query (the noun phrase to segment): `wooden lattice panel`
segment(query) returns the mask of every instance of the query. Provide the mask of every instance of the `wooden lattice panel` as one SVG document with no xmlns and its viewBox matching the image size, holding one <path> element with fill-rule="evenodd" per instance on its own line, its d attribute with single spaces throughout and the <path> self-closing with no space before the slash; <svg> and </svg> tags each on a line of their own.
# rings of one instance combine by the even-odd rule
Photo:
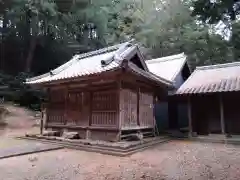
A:
<svg viewBox="0 0 240 180">
<path fill-rule="evenodd" d="M 47 121 L 48 123 L 59 124 L 64 124 L 64 119 L 65 101 L 64 91 L 63 89 L 59 89 L 57 90 L 51 90 L 50 93 L 50 99 L 47 110 Z"/>
<path fill-rule="evenodd" d="M 128 89 L 125 89 L 121 90 L 121 102 L 120 106 L 121 114 L 121 125 L 123 128 L 127 128 L 136 127 L 137 125 L 137 92 Z"/>
<path fill-rule="evenodd" d="M 117 104 L 116 99 L 117 101 L 117 96 L 116 91 L 100 91 L 98 92 L 94 92 L 92 96 L 92 121 L 91 125 L 100 126 L 116 126 L 117 124 L 116 114 L 117 108 Z"/>
<path fill-rule="evenodd" d="M 153 103 L 153 95 L 149 93 L 140 92 L 139 97 L 139 120 L 140 126 L 144 126 L 142 127 L 149 126 L 153 126 L 154 124 L 154 120 Z"/>
<path fill-rule="evenodd" d="M 75 125 L 80 121 L 82 108 L 83 100 L 83 92 L 68 92 L 67 101 L 67 124 L 73 124 Z"/>
</svg>

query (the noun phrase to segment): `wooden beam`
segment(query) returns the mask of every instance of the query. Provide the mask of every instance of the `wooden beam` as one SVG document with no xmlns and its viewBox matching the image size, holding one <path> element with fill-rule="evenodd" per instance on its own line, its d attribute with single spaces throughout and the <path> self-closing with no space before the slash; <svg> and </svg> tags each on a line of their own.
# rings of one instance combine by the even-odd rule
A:
<svg viewBox="0 0 240 180">
<path fill-rule="evenodd" d="M 225 124 L 224 120 L 225 122 L 224 117 L 224 108 L 223 101 L 221 93 L 219 96 L 220 110 L 220 114 L 221 128 L 221 133 L 224 134 L 225 134 Z"/>
<path fill-rule="evenodd" d="M 193 132 L 192 121 L 192 113 L 191 100 L 189 96 L 188 98 L 188 114 L 189 128 L 189 137 L 192 137 Z"/>
<path fill-rule="evenodd" d="M 121 73 L 121 69 L 117 69 L 113 71 L 107 71 L 105 72 L 88 75 L 77 77 L 64 79 L 41 83 L 42 84 L 33 84 L 33 86 L 38 85 L 41 87 L 46 87 L 56 85 L 61 85 L 78 84 L 87 84 L 89 83 L 103 81 L 116 80 L 116 76 L 117 76 Z"/>
</svg>

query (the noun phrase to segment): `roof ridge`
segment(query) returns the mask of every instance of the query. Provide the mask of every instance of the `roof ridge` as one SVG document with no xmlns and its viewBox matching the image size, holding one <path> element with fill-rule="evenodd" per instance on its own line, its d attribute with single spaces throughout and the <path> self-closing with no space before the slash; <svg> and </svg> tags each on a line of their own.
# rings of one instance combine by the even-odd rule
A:
<svg viewBox="0 0 240 180">
<path fill-rule="evenodd" d="M 81 59 L 97 55 L 103 54 L 109 52 L 113 52 L 111 51 L 117 50 L 122 47 L 124 46 L 125 47 L 132 43 L 130 42 L 124 42 L 126 43 L 122 43 L 115 45 L 103 48 L 94 51 L 86 52 L 88 53 L 77 54 L 73 56 L 71 60 L 70 60 L 58 67 L 44 74 L 30 78 L 26 79 L 27 82 L 35 80 L 46 77 L 46 76 L 50 75 L 54 75 L 59 73 L 70 66 L 77 61 Z"/>
<path fill-rule="evenodd" d="M 146 60 L 146 62 L 150 63 L 161 62 L 170 61 L 178 59 L 185 57 L 186 57 L 185 53 L 184 52 L 182 53 L 176 54 L 168 56 L 161 57 L 153 59 Z"/>
<path fill-rule="evenodd" d="M 111 52 L 112 51 L 117 50 L 122 47 L 125 47 L 131 44 L 130 42 L 127 42 L 123 43 L 107 47 L 103 48 L 93 51 L 88 52 L 86 53 L 78 54 L 76 55 L 80 57 L 77 58 L 82 58 L 80 59 L 93 56 L 102 54 L 107 52 Z"/>
<path fill-rule="evenodd" d="M 203 70 L 214 69 L 223 68 L 236 66 L 240 66 L 240 62 L 238 61 L 236 62 L 226 63 L 220 64 L 210 65 L 204 66 L 200 66 L 196 67 L 196 70 Z"/>
</svg>

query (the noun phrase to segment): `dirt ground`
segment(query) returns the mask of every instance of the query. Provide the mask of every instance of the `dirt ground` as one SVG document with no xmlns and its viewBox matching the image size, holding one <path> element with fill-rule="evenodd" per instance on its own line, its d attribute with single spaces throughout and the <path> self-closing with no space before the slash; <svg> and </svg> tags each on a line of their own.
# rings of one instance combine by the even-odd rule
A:
<svg viewBox="0 0 240 180">
<path fill-rule="evenodd" d="M 139 180 L 143 179 L 150 180 L 240 180 L 240 146 L 217 144 L 211 144 L 186 141 L 172 141 L 167 143 L 156 146 L 128 157 L 117 157 L 81 151 L 65 149 L 10 158 L 0 160 L 0 180 L 125 180 Z M 22 135 L 28 132 L 38 132 L 40 128 L 35 126 L 34 114 L 26 110 L 16 107 L 10 106 L 11 114 L 7 118 L 8 126 L 0 130 L 0 148 L 10 147 L 20 143 L 19 141 L 12 138 L 18 135 Z M 21 143 L 28 143 L 25 141 L 21 141 Z"/>
<path fill-rule="evenodd" d="M 208 180 L 212 179 L 217 180 L 239 180 L 240 176 L 240 147 L 238 146 L 218 144 L 210 144 L 182 141 L 172 141 L 135 154 L 129 157 L 117 157 L 81 151 L 67 150 L 67 149 L 17 157 L 0 160 L 0 179 L 3 180 L 124 180 L 138 179 L 159 180 Z"/>
<path fill-rule="evenodd" d="M 3 116 L 3 118 L 1 118 L 1 122 L 3 122 L 7 124 L 5 125 L 0 125 L 0 148 L 6 148 L 10 147 L 24 143 L 26 143 L 26 141 L 20 141 L 13 138 L 17 136 L 22 136 L 26 134 L 27 133 L 38 133 L 39 131 L 38 122 L 40 121 L 39 117 L 35 117 L 37 113 L 21 107 L 9 103 L 7 104 L 1 105 L 1 108 L 5 108 L 8 112 L 6 116 Z"/>
</svg>

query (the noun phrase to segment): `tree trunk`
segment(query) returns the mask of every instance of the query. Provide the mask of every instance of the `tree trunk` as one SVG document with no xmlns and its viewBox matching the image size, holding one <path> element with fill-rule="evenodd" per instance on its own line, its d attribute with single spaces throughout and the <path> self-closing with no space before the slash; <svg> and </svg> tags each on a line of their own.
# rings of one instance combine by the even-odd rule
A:
<svg viewBox="0 0 240 180">
<path fill-rule="evenodd" d="M 37 37 L 34 36 L 31 38 L 30 45 L 26 61 L 25 68 L 25 72 L 29 73 L 30 71 L 31 73 L 31 68 L 32 64 L 35 51 L 37 44 Z"/>
</svg>

